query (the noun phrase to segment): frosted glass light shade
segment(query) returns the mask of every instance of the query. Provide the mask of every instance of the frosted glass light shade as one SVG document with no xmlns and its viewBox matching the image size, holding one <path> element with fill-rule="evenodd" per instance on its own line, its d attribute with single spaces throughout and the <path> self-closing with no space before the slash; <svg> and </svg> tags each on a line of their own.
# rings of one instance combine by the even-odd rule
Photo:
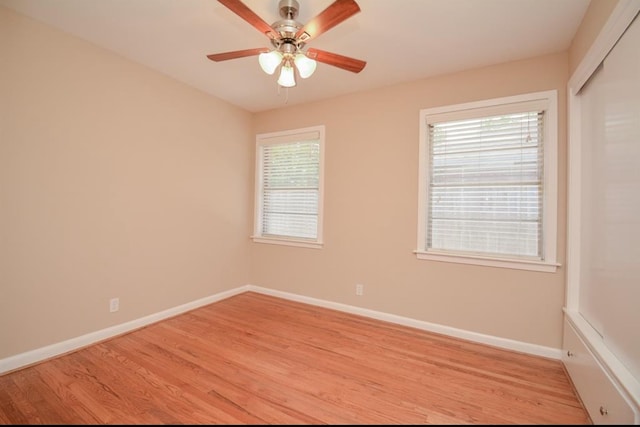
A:
<svg viewBox="0 0 640 427">
<path fill-rule="evenodd" d="M 296 84 L 295 79 L 294 70 L 292 66 L 288 64 L 284 64 L 281 68 L 280 76 L 278 80 L 278 84 L 283 87 L 294 87 Z"/>
<path fill-rule="evenodd" d="M 280 52 L 276 50 L 271 51 L 266 53 L 260 53 L 258 59 L 261 67 L 266 74 L 272 75 L 275 71 L 278 66 L 282 61 L 283 56 Z"/>
<path fill-rule="evenodd" d="M 299 74 L 301 78 L 307 78 L 311 76 L 314 72 L 316 68 L 317 64 L 315 60 L 308 58 L 305 54 L 298 53 L 295 57 L 294 62 L 298 70 Z"/>
</svg>

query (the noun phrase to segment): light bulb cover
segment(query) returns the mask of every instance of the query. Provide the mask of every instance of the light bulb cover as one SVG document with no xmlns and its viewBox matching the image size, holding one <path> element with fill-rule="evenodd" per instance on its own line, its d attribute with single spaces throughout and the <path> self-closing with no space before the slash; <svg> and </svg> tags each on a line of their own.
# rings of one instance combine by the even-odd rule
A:
<svg viewBox="0 0 640 427">
<path fill-rule="evenodd" d="M 294 70 L 292 66 L 285 62 L 281 68 L 280 77 L 279 75 L 278 84 L 283 87 L 292 87 L 296 86 Z"/>
<path fill-rule="evenodd" d="M 270 75 L 274 74 L 275 71 L 282 61 L 283 56 L 280 52 L 276 50 L 269 51 L 271 52 L 260 53 L 258 58 L 260 66 L 264 72 Z"/>
<path fill-rule="evenodd" d="M 307 78 L 311 76 L 314 72 L 318 63 L 314 59 L 308 58 L 304 53 L 298 53 L 295 57 L 294 62 L 298 70 L 299 74 L 301 78 Z"/>
</svg>

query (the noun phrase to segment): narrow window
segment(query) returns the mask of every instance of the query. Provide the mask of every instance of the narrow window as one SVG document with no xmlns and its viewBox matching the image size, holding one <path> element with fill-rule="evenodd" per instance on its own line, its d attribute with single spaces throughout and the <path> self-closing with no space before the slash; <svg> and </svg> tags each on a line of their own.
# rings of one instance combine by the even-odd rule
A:
<svg viewBox="0 0 640 427">
<path fill-rule="evenodd" d="M 322 240 L 323 166 L 324 126 L 266 134 L 257 135 L 256 206 L 256 219 L 253 240 L 263 243 L 273 243 L 312 247 L 320 247 Z"/>
</svg>

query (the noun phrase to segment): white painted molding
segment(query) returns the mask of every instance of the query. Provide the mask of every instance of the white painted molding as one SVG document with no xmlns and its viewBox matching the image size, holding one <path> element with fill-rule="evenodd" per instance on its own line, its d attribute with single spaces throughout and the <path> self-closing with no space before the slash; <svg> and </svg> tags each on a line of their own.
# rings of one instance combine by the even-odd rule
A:
<svg viewBox="0 0 640 427">
<path fill-rule="evenodd" d="M 640 11 L 640 0 L 620 0 L 616 6 L 594 42 L 589 49 L 574 72 L 569 81 L 569 96 L 577 94 L 600 64 L 605 58 L 629 25 Z"/>
<path fill-rule="evenodd" d="M 473 332 L 386 313 L 353 306 L 270 289 L 252 285 L 246 285 L 226 291 L 131 321 L 37 349 L 6 358 L 0 360 L 0 374 L 5 373 L 47 360 L 132 331 L 203 306 L 211 304 L 248 291 L 252 291 L 285 299 L 363 316 L 427 331 L 446 335 L 510 350 L 555 359 L 561 360 L 562 350 L 507 339 Z"/>
<path fill-rule="evenodd" d="M 248 290 L 281 298 L 345 312 L 427 331 L 446 335 L 488 345 L 514 351 L 560 360 L 562 355 L 562 350 L 493 336 L 487 335 L 405 317 L 349 305 L 318 299 L 252 285 L 248 285 Z"/>
<path fill-rule="evenodd" d="M 579 299 L 579 290 L 581 262 L 580 258 L 581 236 L 580 238 L 581 222 L 582 186 L 581 182 L 582 166 L 582 159 L 580 143 L 581 139 L 581 103 L 580 96 L 574 95 L 569 92 L 567 101 L 568 105 L 568 117 L 569 137 L 568 141 L 567 200 L 567 220 L 566 277 L 566 309 L 578 311 Z"/>
<path fill-rule="evenodd" d="M 107 339 L 115 337 L 183 313 L 230 297 L 248 291 L 247 285 L 238 288 L 223 292 L 178 306 L 144 317 L 67 340 L 6 358 L 0 360 L 0 374 L 21 368 L 74 351 Z"/>
</svg>

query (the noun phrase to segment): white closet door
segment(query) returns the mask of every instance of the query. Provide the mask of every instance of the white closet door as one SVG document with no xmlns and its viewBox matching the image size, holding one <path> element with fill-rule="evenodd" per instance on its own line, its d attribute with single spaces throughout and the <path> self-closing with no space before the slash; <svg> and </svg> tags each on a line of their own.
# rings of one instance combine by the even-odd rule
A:
<svg viewBox="0 0 640 427">
<path fill-rule="evenodd" d="M 582 153 L 581 260 L 579 309 L 584 318 L 602 335 L 605 343 L 636 378 L 640 378 L 640 18 L 636 18 L 583 89 L 581 97 L 582 123 Z"/>
<path fill-rule="evenodd" d="M 607 289 L 600 285 L 605 282 L 604 273 L 604 246 L 597 243 L 603 241 L 603 228 L 594 226 L 604 222 L 598 198 L 604 192 L 601 186 L 603 182 L 603 174 L 602 167 L 597 160 L 602 154 L 605 138 L 604 77 L 603 69 L 601 65 L 594 73 L 581 92 L 581 126 L 582 143 L 581 148 L 582 167 L 581 182 L 583 191 L 581 197 L 581 227 L 580 236 L 581 240 L 580 285 L 579 305 L 581 314 L 599 334 L 603 334 L 601 302 Z"/>
</svg>

